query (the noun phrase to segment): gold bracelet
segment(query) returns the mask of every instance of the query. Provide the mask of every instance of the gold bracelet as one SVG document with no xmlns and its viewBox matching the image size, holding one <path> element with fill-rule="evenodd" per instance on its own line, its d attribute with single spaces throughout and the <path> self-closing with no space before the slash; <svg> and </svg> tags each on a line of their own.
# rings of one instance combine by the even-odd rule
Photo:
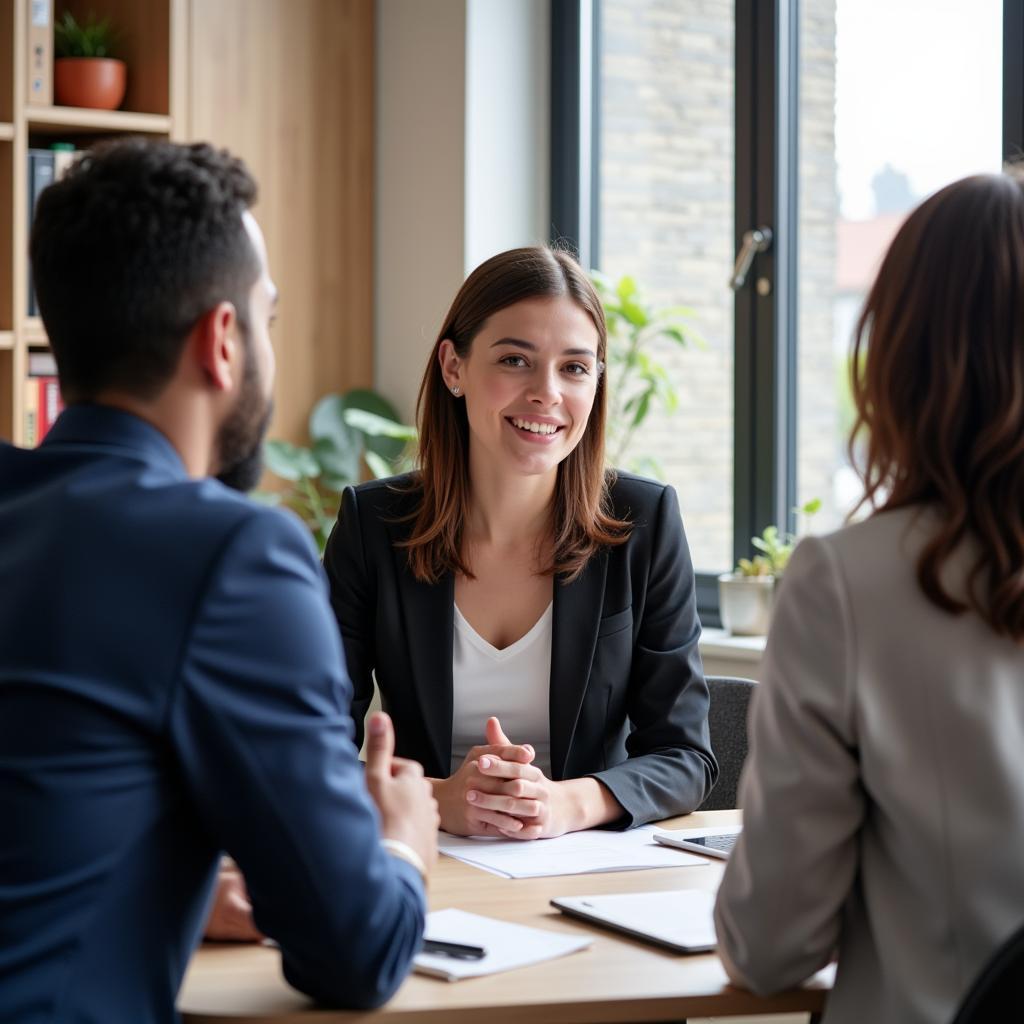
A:
<svg viewBox="0 0 1024 1024">
<path fill-rule="evenodd" d="M 380 842 L 382 847 L 391 855 L 403 860 L 416 869 L 426 883 L 428 874 L 426 865 L 418 853 L 407 844 L 401 841 L 389 838 L 382 838 Z"/>
</svg>

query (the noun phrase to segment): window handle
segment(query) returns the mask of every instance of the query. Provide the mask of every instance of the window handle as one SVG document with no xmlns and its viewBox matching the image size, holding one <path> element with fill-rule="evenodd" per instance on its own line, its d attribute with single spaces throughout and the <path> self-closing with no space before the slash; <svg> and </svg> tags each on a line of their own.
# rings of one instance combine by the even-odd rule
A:
<svg viewBox="0 0 1024 1024">
<path fill-rule="evenodd" d="M 768 250 L 772 244 L 772 230 L 765 225 L 759 228 L 746 231 L 743 236 L 743 240 L 729 283 L 732 290 L 738 290 L 743 287 L 752 263 L 756 254 Z"/>
</svg>

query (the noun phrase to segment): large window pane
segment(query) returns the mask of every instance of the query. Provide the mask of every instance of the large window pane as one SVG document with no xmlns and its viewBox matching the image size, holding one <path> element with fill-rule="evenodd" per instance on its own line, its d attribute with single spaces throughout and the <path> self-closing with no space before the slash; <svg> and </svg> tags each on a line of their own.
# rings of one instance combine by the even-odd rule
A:
<svg viewBox="0 0 1024 1024">
<path fill-rule="evenodd" d="M 678 489 L 695 565 L 699 571 L 723 571 L 733 563 L 733 295 L 726 284 L 733 260 L 734 62 L 733 3 L 710 0 L 602 0 L 600 33 L 600 173 L 598 266 L 610 276 L 632 275 L 657 304 L 686 306 L 692 311 L 688 322 L 704 344 L 683 349 L 668 341 L 652 353 L 666 366 L 680 399 L 677 412 L 652 411 L 621 463 L 643 469 L 653 457 L 662 468 L 664 478 Z"/>
<path fill-rule="evenodd" d="M 928 194 L 963 175 L 1000 169 L 1002 114 L 1002 3 L 998 0 L 804 0 L 801 5 L 798 383 L 798 496 L 801 504 L 817 496 L 824 509 L 812 526 L 818 531 L 839 526 L 862 492 L 846 455 L 846 438 L 853 418 L 847 382 L 849 345 L 862 302 L 888 244 L 908 211 Z"/>
</svg>

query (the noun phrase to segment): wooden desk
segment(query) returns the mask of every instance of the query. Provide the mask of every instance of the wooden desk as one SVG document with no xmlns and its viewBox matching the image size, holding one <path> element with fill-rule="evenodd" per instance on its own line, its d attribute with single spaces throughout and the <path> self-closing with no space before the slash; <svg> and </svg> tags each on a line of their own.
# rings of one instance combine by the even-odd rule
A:
<svg viewBox="0 0 1024 1024">
<path fill-rule="evenodd" d="M 547 904 L 552 896 L 717 887 L 723 869 L 718 865 L 516 880 L 503 879 L 441 856 L 430 887 L 430 909 L 455 907 L 517 923 L 577 934 L 582 930 L 595 938 L 590 949 L 520 970 L 452 983 L 412 974 L 387 1006 L 371 1014 L 317 1009 L 282 980 L 278 951 L 256 946 L 204 946 L 193 958 L 178 1003 L 187 1024 L 211 1024 L 215 1022 L 295 1024 L 381 1020 L 387 1024 L 523 1024 L 594 1024 L 629 1021 L 671 1021 L 689 1017 L 821 1011 L 828 983 L 815 978 L 806 988 L 765 999 L 730 987 L 716 954 L 682 956 L 573 921 Z M 739 811 L 698 813 L 664 823 L 666 828 L 737 823 Z"/>
</svg>

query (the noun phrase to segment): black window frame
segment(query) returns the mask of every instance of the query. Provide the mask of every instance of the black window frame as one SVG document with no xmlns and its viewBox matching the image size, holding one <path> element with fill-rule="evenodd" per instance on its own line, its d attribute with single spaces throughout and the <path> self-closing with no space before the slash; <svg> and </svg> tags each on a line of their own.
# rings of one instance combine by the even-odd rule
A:
<svg viewBox="0 0 1024 1024">
<path fill-rule="evenodd" d="M 750 539 L 771 523 L 795 530 L 797 438 L 797 295 L 800 0 L 737 0 L 735 7 L 735 141 L 734 252 L 738 252 L 746 229 L 769 225 L 773 233 L 772 247 L 757 256 L 744 286 L 735 293 L 734 313 L 733 560 L 752 554 Z M 592 266 L 599 247 L 600 146 L 599 117 L 601 0 L 551 0 L 551 239 L 574 245 L 584 266 Z M 1003 0 L 1003 157 L 1024 157 L 1024 0 Z M 717 574 L 697 573 L 698 609 L 705 626 L 720 626 Z M 763 277 L 768 283 L 767 294 L 759 294 L 756 282 Z"/>
</svg>

